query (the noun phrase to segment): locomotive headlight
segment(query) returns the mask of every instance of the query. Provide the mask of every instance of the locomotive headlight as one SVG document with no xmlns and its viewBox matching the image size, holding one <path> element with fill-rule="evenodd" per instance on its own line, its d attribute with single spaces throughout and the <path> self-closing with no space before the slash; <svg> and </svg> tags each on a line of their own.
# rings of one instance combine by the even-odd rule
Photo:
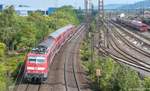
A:
<svg viewBox="0 0 150 91">
<path fill-rule="evenodd" d="M 38 67 L 38 70 L 45 70 L 47 68 L 42 67 Z"/>
<path fill-rule="evenodd" d="M 34 67 L 27 67 L 27 70 L 34 70 Z"/>
</svg>

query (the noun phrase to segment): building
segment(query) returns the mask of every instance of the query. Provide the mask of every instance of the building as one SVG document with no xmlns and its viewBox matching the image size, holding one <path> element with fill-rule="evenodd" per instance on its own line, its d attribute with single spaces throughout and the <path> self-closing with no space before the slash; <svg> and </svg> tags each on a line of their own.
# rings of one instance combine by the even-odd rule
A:
<svg viewBox="0 0 150 91">
<path fill-rule="evenodd" d="M 31 12 L 33 12 L 37 10 L 28 6 L 22 5 L 18 5 L 20 6 L 14 6 L 16 13 L 21 16 L 29 16 L 27 15 Z"/>
<path fill-rule="evenodd" d="M 28 16 L 29 12 L 32 12 L 36 10 L 34 9 L 33 9 L 30 7 L 23 7 L 15 6 L 15 11 L 16 11 L 18 15 L 23 16 Z"/>
<path fill-rule="evenodd" d="M 43 15 L 47 15 L 46 14 L 47 11 L 43 9 L 44 10 L 40 9 L 32 8 L 33 7 L 22 5 L 18 5 L 20 6 L 15 6 L 15 11 L 16 11 L 18 15 L 23 16 L 27 16 L 31 13 L 37 11 L 41 12 Z"/>
<path fill-rule="evenodd" d="M 144 17 L 146 18 L 150 18 L 150 11 L 144 11 Z"/>
<path fill-rule="evenodd" d="M 41 13 L 43 14 L 41 15 L 48 15 L 53 13 L 54 11 L 55 13 L 56 8 L 50 7 L 46 9 L 41 9 L 33 8 L 29 6 L 25 5 L 13 5 L 15 10 L 18 15 L 23 16 L 27 16 L 33 12 L 37 11 Z M 2 11 L 4 7 L 4 5 L 0 4 L 0 11 Z"/>
<path fill-rule="evenodd" d="M 49 15 L 55 12 L 56 10 L 57 9 L 53 7 L 49 7 L 48 10 L 47 14 Z"/>
<path fill-rule="evenodd" d="M 1 4 L 0 5 L 0 11 L 2 11 L 4 6 Z"/>
</svg>

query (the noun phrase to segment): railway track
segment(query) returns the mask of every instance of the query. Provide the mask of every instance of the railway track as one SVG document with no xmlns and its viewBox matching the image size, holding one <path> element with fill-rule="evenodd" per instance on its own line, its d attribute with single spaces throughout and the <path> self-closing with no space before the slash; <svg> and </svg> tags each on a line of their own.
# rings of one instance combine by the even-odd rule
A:
<svg viewBox="0 0 150 91">
<path fill-rule="evenodd" d="M 115 25 L 112 27 L 114 27 L 116 31 L 112 31 L 115 33 L 115 36 L 120 38 L 124 43 L 132 48 L 137 51 L 146 56 L 150 57 L 150 53 L 146 51 L 138 46 L 137 46 L 131 42 L 127 39 L 126 38 L 125 39 L 126 35 L 121 33 L 118 28 L 115 27 Z M 125 36 L 124 37 L 124 35 L 125 35 Z"/>
<path fill-rule="evenodd" d="M 149 41 L 150 41 L 150 37 L 143 35 L 142 32 L 135 30 L 137 29 L 132 29 L 132 28 L 122 24 L 120 27 L 123 26 L 121 27 L 128 30 L 132 30 L 129 32 L 133 32 L 135 34 L 140 36 Z M 150 33 L 148 30 L 147 33 Z"/>
<path fill-rule="evenodd" d="M 150 48 L 150 40 L 144 37 L 140 37 L 142 36 L 138 34 L 131 31 L 129 31 L 129 30 L 114 22 L 110 21 L 108 21 L 114 24 L 115 26 L 121 30 L 124 30 L 121 32 L 124 32 L 129 35 L 134 37 L 135 38 L 137 39 L 135 40 L 142 42 L 143 44 L 144 45 L 145 45 Z"/>
<path fill-rule="evenodd" d="M 79 81 L 77 75 L 77 70 L 76 66 L 77 64 L 76 55 L 79 55 L 79 50 L 76 49 L 79 49 L 80 43 L 83 37 L 81 36 L 80 35 L 80 34 L 84 34 L 85 32 L 86 31 L 82 31 L 78 34 L 77 32 L 77 35 L 72 42 L 74 43 L 70 43 L 72 44 L 68 46 L 71 51 L 67 51 L 66 53 L 67 57 L 66 55 L 67 58 L 64 59 L 66 59 L 64 65 L 64 72 L 65 78 L 64 76 L 65 81 L 65 85 L 66 91 L 81 91 L 80 88 Z M 79 45 L 74 45 L 77 43 Z M 81 38 L 78 37 L 80 36 Z M 84 28 L 83 30 L 85 30 Z M 70 46 L 72 47 L 69 47 Z"/>
<path fill-rule="evenodd" d="M 119 28 L 117 32 L 116 29 L 114 25 L 112 26 L 110 26 L 111 24 L 108 24 L 107 26 L 105 25 L 106 30 L 109 30 L 107 31 L 103 31 L 103 35 L 104 33 L 106 37 L 107 36 L 107 39 L 106 41 L 106 38 L 104 39 L 105 41 L 103 42 L 107 41 L 107 43 L 107 46 L 105 46 L 106 44 L 104 44 L 104 46 L 99 49 L 100 51 L 107 55 L 107 54 L 113 58 L 117 60 L 118 60 L 119 63 L 123 63 L 140 70 L 141 72 L 141 70 L 147 73 L 149 73 L 150 71 L 150 66 L 149 62 L 150 61 L 146 62 L 143 60 L 142 60 L 138 57 L 132 54 L 135 52 L 136 54 L 138 51 L 138 55 L 141 55 L 148 58 L 146 59 L 149 60 L 149 58 L 150 58 L 148 53 L 146 53 L 142 50 L 141 49 L 137 49 L 137 47 L 134 47 L 136 46 L 130 43 L 126 39 L 125 40 L 121 34 L 120 35 Z M 128 51 L 125 49 L 128 48 Z M 109 28 L 108 26 L 109 25 Z"/>
<path fill-rule="evenodd" d="M 149 54 L 150 54 L 150 41 L 149 41 L 142 37 L 133 33 L 130 31 L 129 31 L 121 26 L 119 25 L 117 25 L 114 23 L 116 27 L 120 29 L 120 30 L 124 30 L 121 32 L 124 32 L 125 36 L 129 37 L 129 38 L 126 39 L 130 41 L 131 44 L 131 42 L 135 44 L 133 45 L 136 45 L 138 47 L 140 47 L 136 49 L 140 49 L 139 48 L 144 50 L 141 51 L 145 50 L 146 55 Z M 130 34 L 130 37 L 129 36 Z"/>
<path fill-rule="evenodd" d="M 76 52 L 80 51 L 75 48 L 79 48 L 80 43 L 83 37 L 84 37 L 83 35 L 86 29 L 86 28 L 85 24 L 82 24 L 77 28 L 79 32 L 78 32 L 69 40 L 65 43 L 57 54 L 55 55 L 53 63 L 50 66 L 49 71 L 49 75 L 48 80 L 40 84 L 38 84 L 24 83 L 23 80 L 19 80 L 16 85 L 14 89 L 10 91 L 80 91 L 80 85 L 78 81 L 78 75 L 82 74 L 77 69 L 76 67 L 78 63 L 79 66 L 78 62 L 76 62 L 77 58 L 76 58 L 79 54 Z M 75 90 L 69 90 L 73 88 Z"/>
<path fill-rule="evenodd" d="M 112 37 L 109 39 L 110 46 L 123 57 L 126 57 L 123 59 L 128 60 L 128 62 L 130 62 L 131 63 L 137 65 L 137 67 L 143 69 L 144 71 L 150 72 L 150 66 L 147 63 L 143 62 L 141 60 L 136 58 L 136 57 L 132 56 L 132 55 L 128 54 L 128 52 L 127 52 L 121 48 L 121 46 L 118 46 L 119 44 L 117 43 L 116 38 L 113 38 Z M 112 38 L 112 39 L 111 39 Z M 117 55 L 118 55 L 118 54 Z"/>
<path fill-rule="evenodd" d="M 118 39 L 116 40 L 120 40 L 130 48 L 130 49 L 135 50 L 134 54 L 135 53 L 139 54 L 139 52 L 141 56 L 142 54 L 144 58 L 146 58 L 146 56 L 148 60 L 147 60 L 147 64 L 146 62 L 144 63 L 149 65 L 149 63 L 150 53 L 149 53 L 142 49 L 138 47 L 126 39 L 125 37 L 121 36 L 121 34 L 120 34 L 118 29 L 116 28 L 114 27 L 116 26 L 113 26 L 113 30 L 116 30 L 114 31 L 110 31 L 114 33 L 112 34 Z M 137 59 L 138 60 L 138 56 L 137 58 L 133 56 L 133 58 Z M 140 58 L 139 60 L 141 61 L 146 60 L 146 59 L 141 60 Z"/>
</svg>

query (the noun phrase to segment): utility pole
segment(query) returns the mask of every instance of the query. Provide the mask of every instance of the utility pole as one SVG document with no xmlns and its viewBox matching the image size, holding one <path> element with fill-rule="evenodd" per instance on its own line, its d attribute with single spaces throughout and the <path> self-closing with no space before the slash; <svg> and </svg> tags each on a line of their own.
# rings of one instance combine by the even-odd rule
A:
<svg viewBox="0 0 150 91">
<path fill-rule="evenodd" d="M 92 0 L 84 0 L 85 2 L 85 14 L 87 25 L 88 31 L 89 29 L 88 36 L 90 36 L 91 40 L 91 46 L 90 44 L 91 48 L 91 61 L 93 61 L 93 57 L 94 49 L 93 50 L 94 47 L 93 46 L 94 38 L 91 26 L 90 25 L 92 13 Z"/>
<path fill-rule="evenodd" d="M 85 19 L 87 23 L 88 11 L 88 0 L 84 0 L 85 8 Z"/>
<path fill-rule="evenodd" d="M 92 13 L 92 0 L 84 0 L 85 6 L 85 14 L 86 22 L 90 22 L 89 19 L 90 21 L 90 17 Z"/>
<path fill-rule="evenodd" d="M 89 4 L 88 2 L 89 13 L 90 17 L 92 13 L 92 0 L 88 0 Z"/>
<path fill-rule="evenodd" d="M 98 11 L 99 15 L 98 18 L 99 16 L 98 21 L 99 27 L 103 25 L 104 13 L 104 1 L 102 0 L 98 0 Z"/>
<path fill-rule="evenodd" d="M 102 0 L 98 0 L 98 10 L 100 18 L 104 18 L 104 1 Z"/>
<path fill-rule="evenodd" d="M 101 36 L 102 32 L 101 32 L 103 29 L 104 31 L 103 21 L 104 23 L 104 0 L 98 0 L 98 14 L 99 12 L 98 20 L 98 24 L 99 34 L 99 38 L 101 38 Z M 100 39 L 101 40 L 100 43 L 103 41 Z M 100 32 L 100 28 L 101 30 Z"/>
</svg>

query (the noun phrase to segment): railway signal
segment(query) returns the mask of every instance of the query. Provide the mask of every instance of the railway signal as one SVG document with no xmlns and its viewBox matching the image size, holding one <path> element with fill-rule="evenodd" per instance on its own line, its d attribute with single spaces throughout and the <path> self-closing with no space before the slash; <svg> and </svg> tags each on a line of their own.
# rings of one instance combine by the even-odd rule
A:
<svg viewBox="0 0 150 91">
<path fill-rule="evenodd" d="M 96 76 L 99 77 L 101 76 L 101 70 L 100 69 L 96 69 Z"/>
<path fill-rule="evenodd" d="M 100 69 L 96 69 L 96 73 L 97 81 L 98 89 L 99 87 L 101 74 L 101 70 Z"/>
</svg>

